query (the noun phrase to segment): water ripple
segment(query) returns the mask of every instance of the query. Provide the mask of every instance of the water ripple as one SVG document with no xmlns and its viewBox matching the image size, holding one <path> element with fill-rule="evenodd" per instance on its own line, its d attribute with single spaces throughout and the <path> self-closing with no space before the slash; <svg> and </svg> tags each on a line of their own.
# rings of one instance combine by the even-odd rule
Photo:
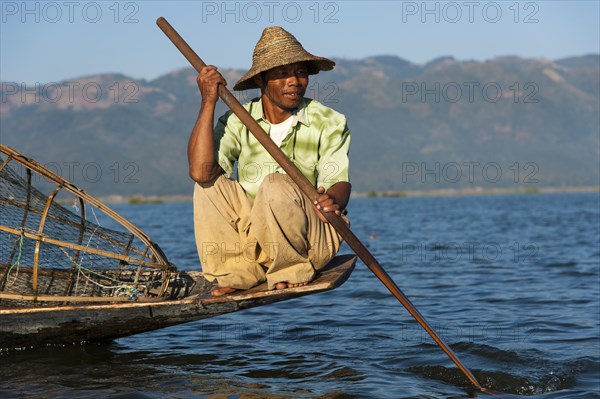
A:
<svg viewBox="0 0 600 399">
<path fill-rule="evenodd" d="M 600 292 L 597 285 L 600 280 L 600 211 L 598 195 L 483 196 L 464 198 L 384 198 L 352 200 L 350 207 L 352 227 L 423 315 L 485 387 L 517 397 L 524 396 L 547 399 L 599 397 L 600 383 Z M 0 397 L 7 398 L 225 398 L 298 399 L 311 398 L 342 399 L 462 398 L 473 394 L 470 384 L 433 341 L 360 261 L 348 283 L 333 291 L 103 343 L 0 354 Z M 190 203 L 117 207 L 126 217 L 147 231 L 177 266 L 183 269 L 198 269 Z M 493 398 L 492 394 L 481 393 L 478 397 Z"/>
</svg>

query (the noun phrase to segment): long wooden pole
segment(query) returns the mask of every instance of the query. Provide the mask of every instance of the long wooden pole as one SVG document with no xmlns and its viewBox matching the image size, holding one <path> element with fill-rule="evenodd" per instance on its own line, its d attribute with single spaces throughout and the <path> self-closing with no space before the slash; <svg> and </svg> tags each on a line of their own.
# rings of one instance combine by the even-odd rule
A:
<svg viewBox="0 0 600 399">
<path fill-rule="evenodd" d="M 464 366 L 451 349 L 433 329 L 373 256 L 339 216 L 331 212 L 322 212 L 328 221 L 337 231 L 358 256 L 427 332 L 477 389 L 482 390 L 481 386 L 471 372 Z M 313 202 L 320 196 L 315 188 L 273 141 L 269 137 L 262 128 L 224 85 L 218 85 L 218 91 L 219 97 L 235 114 L 297 185 L 306 196 Z M 161 16 L 157 21 L 158 26 L 180 51 L 198 72 L 206 65 L 169 23 Z"/>
</svg>

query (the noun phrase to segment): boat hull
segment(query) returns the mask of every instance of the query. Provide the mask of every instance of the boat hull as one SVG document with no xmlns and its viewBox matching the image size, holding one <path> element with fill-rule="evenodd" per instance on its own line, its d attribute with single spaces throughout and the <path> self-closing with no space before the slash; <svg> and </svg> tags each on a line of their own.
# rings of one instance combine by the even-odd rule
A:
<svg viewBox="0 0 600 399">
<path fill-rule="evenodd" d="M 62 345 L 92 341 L 112 339 L 212 317 L 253 307 L 265 305 L 337 288 L 347 280 L 355 265 L 356 257 L 351 255 L 342 255 L 335 258 L 310 285 L 282 290 L 266 290 L 266 285 L 220 297 L 211 297 L 208 292 L 197 293 L 186 298 L 174 300 L 135 301 L 120 303 L 11 308 L 0 309 L 0 351 L 54 345 Z M 198 272 L 189 272 L 193 278 L 201 278 Z"/>
</svg>

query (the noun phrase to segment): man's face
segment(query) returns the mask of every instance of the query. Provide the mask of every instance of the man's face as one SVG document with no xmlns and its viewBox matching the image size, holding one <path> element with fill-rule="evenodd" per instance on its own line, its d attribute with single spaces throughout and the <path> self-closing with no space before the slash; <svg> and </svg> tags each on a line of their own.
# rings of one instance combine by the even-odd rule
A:
<svg viewBox="0 0 600 399">
<path fill-rule="evenodd" d="M 291 110 L 298 107 L 305 93 L 308 82 L 308 70 L 305 62 L 296 63 L 274 68 L 265 72 L 258 77 L 259 81 L 258 83 L 269 100 L 276 106 L 285 110 Z"/>
</svg>

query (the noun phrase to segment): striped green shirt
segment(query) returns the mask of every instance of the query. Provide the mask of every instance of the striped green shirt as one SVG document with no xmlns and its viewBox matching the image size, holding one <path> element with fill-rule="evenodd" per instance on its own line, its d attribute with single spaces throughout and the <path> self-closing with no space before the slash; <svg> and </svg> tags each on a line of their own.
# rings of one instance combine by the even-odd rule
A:
<svg viewBox="0 0 600 399">
<path fill-rule="evenodd" d="M 350 132 L 347 126 L 345 116 L 314 100 L 305 98 L 293 116 L 292 127 L 281 143 L 280 148 L 300 170 L 315 187 L 323 186 L 326 190 L 339 181 L 349 181 L 349 164 L 348 155 L 350 140 Z M 228 177 L 237 179 L 248 194 L 254 198 L 262 181 L 270 173 L 285 173 L 281 168 L 243 124 L 236 115 L 229 111 L 219 119 L 214 129 L 215 145 L 218 162 Z M 261 98 L 256 98 L 243 105 L 268 134 L 271 126 L 264 116 Z"/>
</svg>

